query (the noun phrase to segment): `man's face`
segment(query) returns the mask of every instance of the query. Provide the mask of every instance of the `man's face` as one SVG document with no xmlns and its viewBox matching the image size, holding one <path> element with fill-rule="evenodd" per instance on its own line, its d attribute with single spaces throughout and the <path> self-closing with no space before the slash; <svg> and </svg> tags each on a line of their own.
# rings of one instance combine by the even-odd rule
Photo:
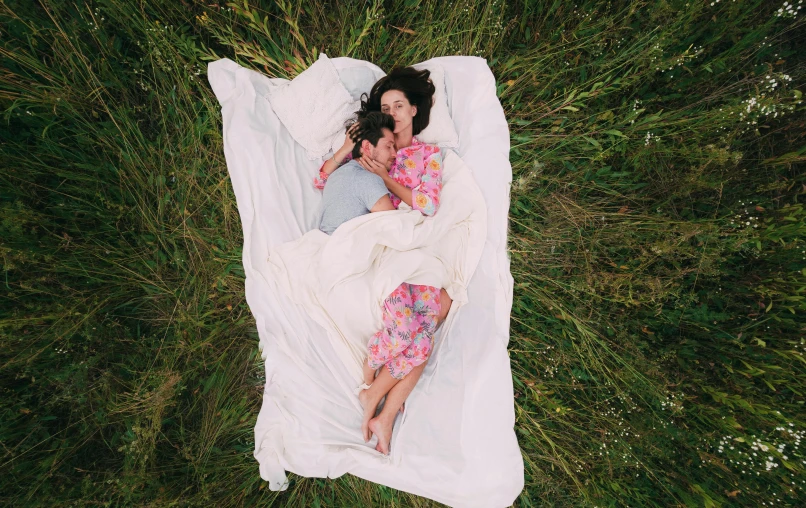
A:
<svg viewBox="0 0 806 508">
<path fill-rule="evenodd" d="M 370 158 L 384 165 L 387 170 L 391 169 L 396 157 L 396 153 L 393 132 L 387 129 L 382 129 L 383 137 L 379 138 L 377 145 L 373 147 L 370 144 Z"/>
</svg>

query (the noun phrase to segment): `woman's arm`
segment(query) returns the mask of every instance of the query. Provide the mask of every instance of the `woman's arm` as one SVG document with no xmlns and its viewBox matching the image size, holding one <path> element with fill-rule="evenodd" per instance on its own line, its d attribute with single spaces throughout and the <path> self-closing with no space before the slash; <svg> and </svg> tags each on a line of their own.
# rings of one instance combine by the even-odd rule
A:
<svg viewBox="0 0 806 508">
<path fill-rule="evenodd" d="M 396 181 L 387 173 L 385 175 L 381 175 L 387 188 L 391 192 L 401 200 L 411 207 L 412 203 L 413 191 Z"/>
<path fill-rule="evenodd" d="M 427 216 L 433 216 L 437 211 L 440 204 L 440 197 L 442 186 L 442 155 L 437 147 L 434 152 L 424 160 L 423 167 L 423 171 L 420 181 L 421 183 L 412 190 L 411 201 L 410 206 Z"/>
<path fill-rule="evenodd" d="M 380 176 L 383 180 L 388 190 L 408 205 L 412 207 L 412 199 L 413 195 L 412 190 L 397 182 L 389 175 L 388 170 L 380 163 L 372 159 L 366 157 L 362 157 L 356 160 L 366 169 Z"/>
<path fill-rule="evenodd" d="M 389 191 L 412 208 L 428 216 L 434 215 L 439 208 L 442 185 L 442 155 L 435 146 L 433 153 L 424 159 L 421 170 L 420 183 L 413 189 L 408 188 L 395 180 L 388 174 L 388 170 L 381 164 L 373 160 L 363 157 L 357 160 L 364 168 L 381 176 Z"/>
<path fill-rule="evenodd" d="M 326 161 L 320 169 L 320 173 L 323 173 L 328 176 L 339 167 L 345 163 L 352 150 L 352 146 L 354 143 L 350 142 L 350 145 L 346 144 L 336 151 L 332 157 Z"/>
<path fill-rule="evenodd" d="M 341 148 L 338 149 L 330 159 L 326 160 L 320 168 L 318 176 L 314 177 L 314 186 L 319 189 L 323 189 L 328 178 L 336 169 L 345 163 L 350 156 L 355 144 L 352 140 L 350 135 L 356 124 L 355 124 L 347 130 L 345 141 Z"/>
</svg>

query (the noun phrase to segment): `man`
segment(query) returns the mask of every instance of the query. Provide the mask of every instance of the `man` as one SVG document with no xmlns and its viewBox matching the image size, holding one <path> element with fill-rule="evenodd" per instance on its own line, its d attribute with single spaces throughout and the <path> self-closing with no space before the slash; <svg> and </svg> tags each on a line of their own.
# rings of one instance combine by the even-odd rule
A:
<svg viewBox="0 0 806 508">
<path fill-rule="evenodd" d="M 323 190 L 323 206 L 321 218 L 320 230 L 330 235 L 342 224 L 351 219 L 373 212 L 394 210 L 386 185 L 380 176 L 362 167 L 357 158 L 364 157 L 376 161 L 389 170 L 394 162 L 396 155 L 393 132 L 395 124 L 392 116 L 378 112 L 373 112 L 359 120 L 349 134 L 356 143 L 352 153 L 353 159 L 341 166 L 329 176 Z"/>
</svg>

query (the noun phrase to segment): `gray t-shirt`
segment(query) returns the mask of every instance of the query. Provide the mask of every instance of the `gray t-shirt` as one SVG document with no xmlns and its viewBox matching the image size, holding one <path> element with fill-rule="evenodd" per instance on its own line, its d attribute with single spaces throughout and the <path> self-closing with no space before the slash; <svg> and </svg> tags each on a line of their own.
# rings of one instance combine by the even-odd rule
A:
<svg viewBox="0 0 806 508">
<path fill-rule="evenodd" d="M 330 235 L 343 223 L 356 217 L 370 213 L 371 209 L 382 196 L 388 195 L 388 191 L 381 177 L 363 168 L 358 162 L 351 160 L 336 170 L 329 176 L 323 191 L 323 205 L 320 226 L 320 230 Z"/>
</svg>

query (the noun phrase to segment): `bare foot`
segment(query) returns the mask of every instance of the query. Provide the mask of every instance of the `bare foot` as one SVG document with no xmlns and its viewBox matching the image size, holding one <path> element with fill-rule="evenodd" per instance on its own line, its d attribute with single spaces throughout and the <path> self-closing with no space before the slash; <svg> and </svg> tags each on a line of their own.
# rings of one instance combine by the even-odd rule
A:
<svg viewBox="0 0 806 508">
<path fill-rule="evenodd" d="M 363 437 L 365 442 L 370 441 L 371 435 L 369 425 L 370 420 L 374 417 L 379 401 L 374 401 L 370 400 L 369 390 L 365 389 L 359 393 L 358 397 L 364 411 L 363 415 L 361 428 Z"/>
<path fill-rule="evenodd" d="M 375 449 L 380 452 L 386 455 L 390 454 L 390 443 L 393 427 L 394 419 L 389 419 L 383 418 L 381 414 L 379 417 L 370 419 L 368 426 L 370 431 L 377 436 L 378 442 Z"/>
</svg>

